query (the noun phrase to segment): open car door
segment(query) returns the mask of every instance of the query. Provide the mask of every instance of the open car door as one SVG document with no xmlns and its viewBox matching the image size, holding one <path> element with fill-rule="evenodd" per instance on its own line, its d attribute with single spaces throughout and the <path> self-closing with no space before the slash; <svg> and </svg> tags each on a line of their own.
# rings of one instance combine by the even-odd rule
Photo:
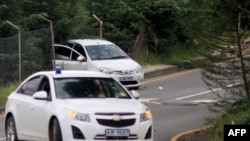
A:
<svg viewBox="0 0 250 141">
<path fill-rule="evenodd" d="M 65 70 L 85 70 L 87 69 L 86 62 L 86 57 L 82 55 L 82 54 L 68 46 L 59 44 L 55 44 L 54 46 L 55 56 L 55 65 L 60 67 Z"/>
</svg>

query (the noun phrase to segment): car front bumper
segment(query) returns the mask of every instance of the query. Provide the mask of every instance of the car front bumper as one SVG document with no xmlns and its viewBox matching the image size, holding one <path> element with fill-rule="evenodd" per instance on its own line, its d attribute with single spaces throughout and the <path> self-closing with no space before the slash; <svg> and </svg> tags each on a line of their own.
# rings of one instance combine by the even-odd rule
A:
<svg viewBox="0 0 250 141">
<path fill-rule="evenodd" d="M 122 127 L 116 127 L 125 124 L 130 124 L 130 119 L 134 119 L 134 117 L 128 117 L 119 121 L 111 121 L 114 119 L 108 119 L 110 118 L 106 116 L 104 117 L 96 116 L 95 116 L 91 118 L 91 122 L 85 122 L 73 120 L 71 120 L 68 122 L 63 121 L 61 124 L 61 128 L 63 137 L 63 139 L 68 141 L 83 140 L 91 140 L 96 141 L 101 140 L 99 141 L 108 140 L 119 140 L 119 139 L 123 140 L 138 141 L 138 140 L 143 141 L 153 141 L 153 139 L 154 133 L 152 120 L 150 120 L 142 122 L 139 121 L 139 117 L 135 119 L 135 121 L 133 125 L 126 126 Z M 108 129 L 128 129 L 129 131 L 129 136 L 123 137 L 107 137 L 104 132 Z M 100 122 L 100 120 L 105 120 L 105 122 Z M 107 125 L 102 125 L 104 123 Z"/>
<path fill-rule="evenodd" d="M 127 74 L 120 75 L 122 74 L 111 74 L 111 76 L 121 83 L 124 87 L 129 88 L 134 88 L 138 87 L 137 88 L 141 86 L 142 84 L 143 86 L 144 80 L 144 74 L 142 73 L 132 73 L 134 74 L 125 75 Z"/>
</svg>

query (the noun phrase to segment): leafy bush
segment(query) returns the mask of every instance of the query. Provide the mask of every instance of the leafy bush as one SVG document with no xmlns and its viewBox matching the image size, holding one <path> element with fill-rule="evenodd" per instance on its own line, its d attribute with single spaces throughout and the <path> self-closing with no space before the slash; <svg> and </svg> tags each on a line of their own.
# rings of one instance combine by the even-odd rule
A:
<svg viewBox="0 0 250 141">
<path fill-rule="evenodd" d="M 250 123 L 250 117 L 249 112 L 250 114 L 250 110 L 249 108 L 250 104 L 248 100 L 243 100 L 234 104 L 233 108 L 229 109 L 231 110 L 226 111 L 226 113 L 219 117 L 212 120 L 210 120 L 210 122 L 213 126 L 212 127 L 209 131 L 210 135 L 209 133 L 210 140 L 215 141 L 222 141 L 223 139 L 224 132 L 223 131 L 224 125 L 238 124 L 241 125 L 249 125 Z"/>
</svg>

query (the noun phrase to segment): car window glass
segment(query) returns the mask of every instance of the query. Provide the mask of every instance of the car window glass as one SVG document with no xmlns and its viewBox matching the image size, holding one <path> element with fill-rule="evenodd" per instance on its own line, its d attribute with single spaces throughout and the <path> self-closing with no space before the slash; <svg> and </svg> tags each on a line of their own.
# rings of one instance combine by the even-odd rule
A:
<svg viewBox="0 0 250 141">
<path fill-rule="evenodd" d="M 31 79 L 24 84 L 22 86 L 18 91 L 18 93 L 20 93 L 32 96 L 38 89 L 38 88 L 40 81 L 40 76 L 36 76 L 38 77 L 35 77 Z"/>
<path fill-rule="evenodd" d="M 81 55 L 81 54 L 73 49 L 72 48 L 72 53 L 70 61 L 71 60 L 77 60 L 78 57 L 83 55 Z"/>
<path fill-rule="evenodd" d="M 69 60 L 70 59 L 70 55 L 71 51 L 70 49 L 62 46 L 58 46 L 56 47 L 55 48 L 55 55 L 56 59 L 63 60 Z"/>
<path fill-rule="evenodd" d="M 45 76 L 44 76 L 41 81 L 38 91 L 46 91 L 48 95 L 49 98 L 51 96 L 50 93 L 51 90 L 49 81 L 47 77 Z"/>
<path fill-rule="evenodd" d="M 86 59 L 86 54 L 85 56 L 80 53 L 79 51 L 83 52 L 80 50 L 83 50 L 81 46 L 74 46 L 72 50 L 71 60 L 78 60 L 76 59 L 80 56 L 84 56 Z M 85 61 L 87 60 L 82 60 Z M 76 51 L 76 49 L 77 49 L 77 50 Z M 84 52 L 84 54 L 85 54 L 85 53 Z"/>
<path fill-rule="evenodd" d="M 86 54 L 82 46 L 78 44 L 75 44 L 73 48 L 74 50 L 78 52 L 86 58 Z"/>
<path fill-rule="evenodd" d="M 56 96 L 63 99 L 70 98 L 131 98 L 129 94 L 114 80 L 109 78 L 101 78 L 103 79 L 97 78 L 58 78 L 56 79 L 55 80 L 55 84 Z"/>
<path fill-rule="evenodd" d="M 115 59 L 128 58 L 127 54 L 121 50 L 118 46 L 111 44 L 107 44 L 109 45 L 98 45 L 86 46 L 86 49 L 89 55 L 92 60 L 100 60 L 111 59 Z"/>
</svg>

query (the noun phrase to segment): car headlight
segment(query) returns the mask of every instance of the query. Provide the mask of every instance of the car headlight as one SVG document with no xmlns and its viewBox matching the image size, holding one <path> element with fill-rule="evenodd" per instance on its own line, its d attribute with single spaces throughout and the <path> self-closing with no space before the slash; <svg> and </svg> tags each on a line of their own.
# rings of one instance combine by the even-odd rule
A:
<svg viewBox="0 0 250 141">
<path fill-rule="evenodd" d="M 138 68 L 137 66 L 135 70 L 136 72 L 137 73 L 141 73 L 142 71 L 142 69 L 139 65 Z"/>
<path fill-rule="evenodd" d="M 140 114 L 140 122 L 147 121 L 147 120 L 151 120 L 152 119 L 152 115 L 150 110 L 148 108 L 143 112 L 145 113 Z"/>
<path fill-rule="evenodd" d="M 80 113 L 73 111 L 68 111 L 68 115 L 70 119 L 78 120 L 81 121 L 86 122 L 90 122 L 90 118 L 88 114 Z"/>
<path fill-rule="evenodd" d="M 101 70 L 99 71 L 107 74 L 113 74 L 114 73 L 113 70 L 109 69 L 111 68 L 106 68 L 102 67 L 98 70 Z"/>
</svg>

